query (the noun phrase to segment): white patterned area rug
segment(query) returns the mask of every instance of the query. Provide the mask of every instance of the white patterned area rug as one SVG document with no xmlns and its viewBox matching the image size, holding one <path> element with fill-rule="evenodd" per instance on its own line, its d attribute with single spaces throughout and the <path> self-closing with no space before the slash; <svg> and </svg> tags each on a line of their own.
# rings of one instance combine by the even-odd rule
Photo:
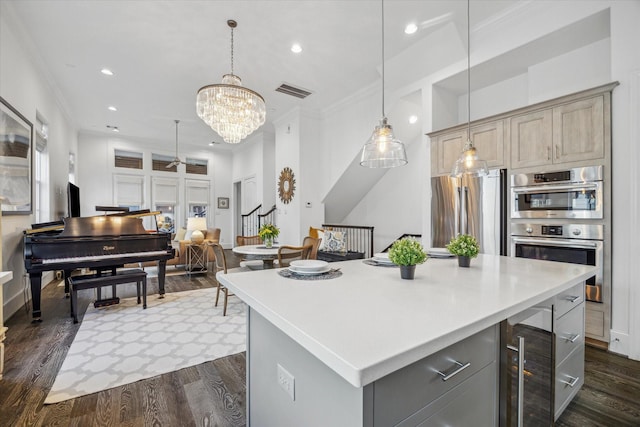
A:
<svg viewBox="0 0 640 427">
<path fill-rule="evenodd" d="M 154 295 L 148 298 L 148 306 L 146 310 L 136 303 L 136 298 L 121 299 L 120 304 L 96 309 L 90 304 L 53 385 L 44 403 L 51 404 L 145 379 L 244 351 L 246 340 L 246 306 L 236 297 L 230 297 L 228 301 L 227 316 L 222 316 L 222 292 L 218 307 L 214 307 L 216 288 L 167 293 L 163 300 Z"/>
</svg>

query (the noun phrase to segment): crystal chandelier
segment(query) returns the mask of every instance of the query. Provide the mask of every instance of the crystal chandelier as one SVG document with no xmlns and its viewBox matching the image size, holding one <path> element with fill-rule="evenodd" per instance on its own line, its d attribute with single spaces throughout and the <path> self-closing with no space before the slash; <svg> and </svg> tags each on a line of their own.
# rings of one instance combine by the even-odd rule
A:
<svg viewBox="0 0 640 427">
<path fill-rule="evenodd" d="M 371 136 L 365 144 L 362 151 L 360 165 L 371 168 L 388 168 L 400 166 L 407 164 L 406 152 L 403 143 L 394 137 L 392 126 L 388 124 L 385 114 L 384 97 L 384 0 L 381 0 L 382 30 L 382 112 L 382 118 L 379 125 L 375 127 Z"/>
<path fill-rule="evenodd" d="M 486 176 L 488 172 L 487 162 L 478 158 L 476 149 L 473 145 L 471 137 L 471 95 L 470 62 L 470 0 L 467 0 L 467 83 L 468 87 L 467 108 L 468 112 L 467 131 L 467 141 L 460 156 L 455 163 L 450 176 L 459 178 L 465 175 L 475 177 Z"/>
<path fill-rule="evenodd" d="M 265 123 L 266 109 L 265 102 L 262 96 L 256 92 L 242 86 L 240 77 L 233 74 L 233 31 L 237 24 L 235 20 L 228 20 L 227 24 L 231 29 L 231 73 L 223 75 L 222 84 L 214 84 L 203 87 L 198 91 L 196 108 L 198 116 L 223 138 L 225 142 L 234 144 L 239 142 Z"/>
</svg>

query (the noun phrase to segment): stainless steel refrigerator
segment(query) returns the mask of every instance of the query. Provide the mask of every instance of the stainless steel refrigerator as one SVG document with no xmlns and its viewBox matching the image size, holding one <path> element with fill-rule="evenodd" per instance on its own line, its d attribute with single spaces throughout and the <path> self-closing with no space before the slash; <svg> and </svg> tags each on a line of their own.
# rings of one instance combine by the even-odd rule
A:
<svg viewBox="0 0 640 427">
<path fill-rule="evenodd" d="M 489 171 L 489 175 L 478 178 L 469 178 L 434 177 L 431 181 L 432 197 L 431 201 L 432 211 L 432 235 L 431 247 L 438 248 L 446 247 L 450 240 L 458 234 L 471 234 L 479 241 L 481 253 L 501 255 L 507 255 L 507 190 L 506 169 L 494 169 Z"/>
</svg>

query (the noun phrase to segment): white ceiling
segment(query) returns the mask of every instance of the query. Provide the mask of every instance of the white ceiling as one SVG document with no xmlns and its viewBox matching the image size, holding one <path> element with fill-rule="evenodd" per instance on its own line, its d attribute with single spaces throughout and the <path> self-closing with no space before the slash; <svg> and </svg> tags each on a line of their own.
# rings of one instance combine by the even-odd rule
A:
<svg viewBox="0 0 640 427">
<path fill-rule="evenodd" d="M 16 17 L 15 23 L 63 98 L 62 103 L 80 131 L 107 133 L 107 125 L 119 127 L 119 136 L 158 141 L 172 151 L 175 141 L 174 119 L 180 119 L 180 143 L 204 147 L 211 141 L 221 142 L 221 138 L 198 118 L 195 111 L 196 92 L 201 86 L 220 82 L 222 75 L 230 72 L 230 31 L 225 21 L 232 18 L 239 22 L 234 34 L 234 70 L 246 86 L 262 94 L 267 104 L 267 128 L 279 116 L 298 106 L 321 111 L 358 90 L 379 82 L 381 58 L 381 2 L 376 0 L 302 1 L 82 0 L 4 0 Z M 389 60 L 443 26 L 452 25 L 459 30 L 462 40 L 466 35 L 466 0 L 385 0 L 385 58 Z M 515 5 L 519 0 L 475 1 L 471 2 L 471 25 Z M 302 100 L 274 91 L 283 82 L 311 90 L 313 94 Z M 418 23 L 419 31 L 410 37 L 402 30 L 408 22 Z M 296 55 L 289 50 L 293 42 L 301 43 L 304 52 Z M 99 72 L 105 66 L 116 74 L 108 78 Z M 409 82 L 387 82 L 387 88 Z M 118 107 L 118 112 L 107 111 L 109 104 Z"/>
</svg>

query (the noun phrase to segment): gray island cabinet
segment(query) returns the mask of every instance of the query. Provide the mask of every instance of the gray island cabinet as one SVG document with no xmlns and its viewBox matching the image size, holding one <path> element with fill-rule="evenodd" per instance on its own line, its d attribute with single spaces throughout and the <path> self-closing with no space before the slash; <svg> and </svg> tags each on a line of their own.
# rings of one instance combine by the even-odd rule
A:
<svg viewBox="0 0 640 427">
<path fill-rule="evenodd" d="M 342 276 L 328 280 L 295 280 L 279 276 L 278 270 L 217 274 L 217 278 L 248 305 L 247 372 L 247 413 L 249 426 L 414 426 L 418 425 L 497 426 L 500 418 L 500 326 L 503 321 L 551 300 L 555 312 L 553 324 L 563 325 L 562 334 L 556 330 L 555 359 L 555 411 L 557 416 L 580 388 L 583 368 L 584 342 L 574 327 L 583 328 L 584 316 L 582 282 L 593 274 L 593 267 L 571 264 L 485 255 L 480 255 L 469 268 L 459 268 L 455 259 L 430 259 L 416 269 L 416 280 L 402 280 L 397 268 L 372 266 L 357 260 L 331 264 L 341 269 Z"/>
</svg>

